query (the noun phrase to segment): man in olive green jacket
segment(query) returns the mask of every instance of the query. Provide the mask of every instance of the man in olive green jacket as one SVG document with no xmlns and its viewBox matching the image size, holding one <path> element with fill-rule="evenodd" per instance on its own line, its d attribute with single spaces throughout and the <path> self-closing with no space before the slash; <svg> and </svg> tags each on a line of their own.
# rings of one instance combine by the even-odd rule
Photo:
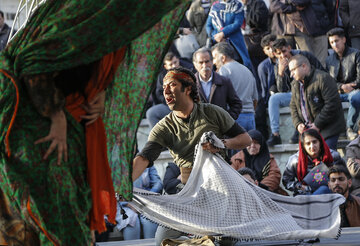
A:
<svg viewBox="0 0 360 246">
<path fill-rule="evenodd" d="M 292 91 L 292 96 L 290 104 L 291 114 L 294 126 L 298 130 L 300 134 L 308 128 L 313 128 L 320 131 L 326 142 L 331 149 L 336 149 L 337 144 L 340 133 L 345 131 L 345 122 L 344 115 L 339 95 L 337 89 L 336 81 L 327 73 L 318 69 L 312 68 L 307 58 L 301 55 L 296 55 L 291 58 L 289 62 L 289 68 L 291 75 L 294 79 L 291 85 Z"/>
</svg>

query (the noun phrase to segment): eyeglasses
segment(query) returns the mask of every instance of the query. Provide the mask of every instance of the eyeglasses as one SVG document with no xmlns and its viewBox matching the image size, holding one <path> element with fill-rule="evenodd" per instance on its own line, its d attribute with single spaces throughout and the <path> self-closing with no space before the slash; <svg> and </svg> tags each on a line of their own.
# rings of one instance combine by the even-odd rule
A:
<svg viewBox="0 0 360 246">
<path fill-rule="evenodd" d="M 303 64 L 299 64 L 299 65 L 291 69 L 289 69 L 290 71 L 290 73 L 292 73 Z"/>
</svg>

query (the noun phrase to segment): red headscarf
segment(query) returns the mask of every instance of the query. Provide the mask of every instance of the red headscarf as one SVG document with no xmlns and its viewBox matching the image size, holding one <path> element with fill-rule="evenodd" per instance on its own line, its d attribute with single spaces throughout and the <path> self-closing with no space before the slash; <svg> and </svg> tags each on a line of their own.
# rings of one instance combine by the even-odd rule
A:
<svg viewBox="0 0 360 246">
<path fill-rule="evenodd" d="M 300 182 L 302 182 L 303 178 L 306 176 L 307 172 L 309 158 L 305 150 L 302 146 L 301 141 L 299 141 L 299 155 L 297 169 L 297 177 Z M 331 154 L 330 149 L 319 132 L 320 139 L 321 138 L 320 142 L 320 146 L 323 146 L 323 155 L 318 158 L 314 159 L 313 161 L 315 165 L 316 166 L 322 162 L 326 164 L 327 165 L 331 164 L 333 162 L 333 158 Z M 306 132 L 310 130 L 309 128 Z"/>
</svg>

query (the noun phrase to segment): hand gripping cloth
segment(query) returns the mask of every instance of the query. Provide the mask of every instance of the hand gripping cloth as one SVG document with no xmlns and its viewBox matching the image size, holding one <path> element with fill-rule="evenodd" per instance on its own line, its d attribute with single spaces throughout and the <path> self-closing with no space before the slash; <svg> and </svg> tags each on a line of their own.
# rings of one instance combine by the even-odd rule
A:
<svg viewBox="0 0 360 246">
<path fill-rule="evenodd" d="M 224 236 L 242 240 L 295 240 L 318 237 L 335 238 L 340 235 L 340 213 L 338 208 L 345 200 L 343 196 L 338 194 L 328 194 L 324 195 L 288 197 L 269 192 L 249 182 L 220 157 L 202 150 L 201 143 L 207 141 L 213 142 L 217 147 L 224 147 L 220 140 L 213 134 L 204 133 L 199 144 L 197 145 L 194 166 L 188 181 L 180 193 L 173 195 L 160 195 L 138 189 L 134 190 L 134 198 L 131 204 L 146 217 L 159 224 L 180 231 L 200 236 L 211 235 L 220 237 Z"/>
</svg>

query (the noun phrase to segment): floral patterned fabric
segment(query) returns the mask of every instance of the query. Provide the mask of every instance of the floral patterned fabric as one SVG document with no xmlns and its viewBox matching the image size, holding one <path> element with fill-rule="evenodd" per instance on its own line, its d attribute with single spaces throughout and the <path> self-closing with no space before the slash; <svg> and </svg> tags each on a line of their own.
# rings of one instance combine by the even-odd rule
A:
<svg viewBox="0 0 360 246">
<path fill-rule="evenodd" d="M 109 153 L 111 153 L 117 136 L 121 144 L 117 156 L 109 154 L 115 191 L 128 200 L 132 198 L 131 170 L 131 162 L 136 131 L 143 112 L 144 105 L 150 91 L 162 58 L 188 4 L 185 0 L 136 1 L 128 0 L 49 0 L 38 8 L 27 24 L 0 55 L 0 189 L 9 202 L 7 203 L 14 218 L 23 220 L 25 224 L 36 229 L 41 245 L 90 245 L 90 233 L 87 218 L 91 205 L 90 190 L 86 180 L 86 158 L 84 128 L 66 112 L 69 155 L 69 161 L 57 166 L 55 151 L 45 162 L 42 158 L 51 142 L 34 145 L 34 141 L 48 135 L 51 120 L 40 115 L 31 102 L 23 78 L 29 75 L 53 73 L 62 70 L 93 62 L 123 46 L 129 47 L 125 58 L 118 70 L 113 83 L 107 90 L 106 113 L 104 119 L 107 132 Z M 6 232 L 4 223 L 0 223 L 0 232 Z"/>
</svg>

